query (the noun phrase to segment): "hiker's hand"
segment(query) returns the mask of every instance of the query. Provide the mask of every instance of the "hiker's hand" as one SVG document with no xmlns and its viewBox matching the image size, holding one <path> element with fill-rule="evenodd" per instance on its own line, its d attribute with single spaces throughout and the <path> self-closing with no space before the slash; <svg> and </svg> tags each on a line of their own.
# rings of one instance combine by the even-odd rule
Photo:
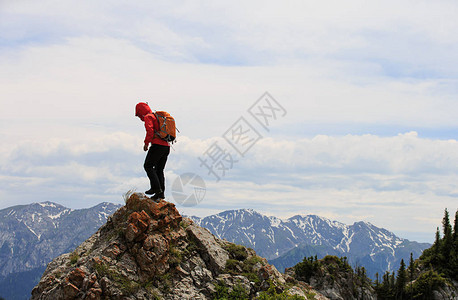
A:
<svg viewBox="0 0 458 300">
<path fill-rule="evenodd" d="M 143 148 L 144 151 L 148 151 L 148 144 L 145 144 Z"/>
</svg>

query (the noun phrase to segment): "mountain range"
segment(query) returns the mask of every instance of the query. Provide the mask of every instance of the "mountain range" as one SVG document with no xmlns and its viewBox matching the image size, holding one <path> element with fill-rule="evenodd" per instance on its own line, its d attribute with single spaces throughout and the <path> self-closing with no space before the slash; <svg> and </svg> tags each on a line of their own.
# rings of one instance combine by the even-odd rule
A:
<svg viewBox="0 0 458 300">
<path fill-rule="evenodd" d="M 298 263 L 305 257 L 314 256 L 321 258 L 327 255 L 346 256 L 350 264 L 354 266 L 364 266 L 369 276 L 375 278 L 376 273 L 382 274 L 386 271 L 392 271 L 399 266 L 401 259 L 408 261 L 411 252 L 415 258 L 420 256 L 423 250 L 429 247 L 429 243 L 419 243 L 398 237 L 393 233 L 387 230 L 362 221 L 349 225 L 314 215 L 297 215 L 285 220 L 270 216 L 266 216 L 249 209 L 227 211 L 203 218 L 190 217 L 199 225 L 210 230 L 217 237 L 252 248 L 260 255 L 266 258 L 281 271 Z"/>
<path fill-rule="evenodd" d="M 98 230 L 106 221 L 108 216 L 115 212 L 121 206 L 110 203 L 101 203 L 91 208 L 85 209 L 70 209 L 58 204 L 49 202 L 15 206 L 0 210 L 0 296 L 9 299 L 29 299 L 31 290 L 38 281 L 50 261 L 63 253 L 71 251 Z"/>
<path fill-rule="evenodd" d="M 298 215 L 285 220 L 270 216 L 266 216 L 249 209 L 226 211 L 203 218 L 190 217 L 196 224 L 207 229 L 219 238 L 254 249 L 258 255 L 266 258 L 281 271 L 301 261 L 304 257 L 313 256 L 323 257 L 328 254 L 340 256 L 347 256 L 350 263 L 355 266 L 364 266 L 371 277 L 377 272 L 382 275 L 386 270 L 391 271 L 397 267 L 401 259 L 407 260 L 411 252 L 417 258 L 429 244 L 413 242 L 398 237 L 389 231 L 366 222 L 359 222 L 349 225 L 314 215 L 302 216 Z M 102 203 L 91 208 L 74 210 L 51 202 L 46 202 L 12 207 L 0 210 L 0 295 L 7 299 L 28 299 L 32 288 L 38 281 L 50 261 L 63 253 L 70 252 L 97 231 L 121 205 Z"/>
</svg>

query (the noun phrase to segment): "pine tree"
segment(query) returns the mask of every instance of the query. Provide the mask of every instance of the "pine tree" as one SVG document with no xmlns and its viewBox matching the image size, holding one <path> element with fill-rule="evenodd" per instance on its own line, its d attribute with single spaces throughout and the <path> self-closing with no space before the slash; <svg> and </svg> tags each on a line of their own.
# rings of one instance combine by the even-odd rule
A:
<svg viewBox="0 0 458 300">
<path fill-rule="evenodd" d="M 450 276 L 456 280 L 458 280 L 458 223 L 458 209 L 455 214 L 454 226 L 453 231 L 453 245 L 451 253 L 451 264 L 450 264 L 452 272 L 451 272 Z"/>
<path fill-rule="evenodd" d="M 415 263 L 413 258 L 413 254 L 411 251 L 410 255 L 409 268 L 408 266 L 409 280 L 410 284 L 409 287 L 409 291 L 410 297 L 412 292 L 412 288 L 415 272 Z"/>
<path fill-rule="evenodd" d="M 386 271 L 383 276 L 382 285 L 386 288 L 390 287 L 389 286 L 389 273 L 390 272 Z"/>
<path fill-rule="evenodd" d="M 408 266 L 409 276 L 409 281 L 413 281 L 414 278 L 415 266 L 414 267 L 415 263 L 413 258 L 413 254 L 411 251 L 410 255 L 409 268 Z"/>
<path fill-rule="evenodd" d="M 455 214 L 454 226 L 453 231 L 453 239 L 455 243 L 458 241 L 458 209 Z"/>
<path fill-rule="evenodd" d="M 450 223 L 449 214 L 448 210 L 446 209 L 445 208 L 443 220 L 442 222 L 443 226 L 444 238 L 448 235 L 452 236 L 452 228 Z"/>
<path fill-rule="evenodd" d="M 377 290 L 377 293 L 378 299 L 392 299 L 394 295 L 393 291 L 393 287 L 391 285 L 391 276 L 389 272 L 387 270 L 383 275 L 382 277 L 383 279 L 381 284 Z"/>
<path fill-rule="evenodd" d="M 396 299 L 403 299 L 404 297 L 404 288 L 406 284 L 407 280 L 406 275 L 406 266 L 404 261 L 402 258 L 400 265 L 400 269 L 399 267 L 398 274 L 396 280 L 396 284 L 395 288 L 396 294 Z"/>
<path fill-rule="evenodd" d="M 440 259 L 440 250 L 441 240 L 440 236 L 439 227 L 437 227 L 436 231 L 435 240 L 434 245 L 433 243 L 432 250 L 431 261 L 432 265 L 437 265 Z"/>
<path fill-rule="evenodd" d="M 367 276 L 367 272 L 365 268 L 366 267 L 361 267 L 361 271 L 359 277 L 363 286 L 370 281 L 368 277 Z"/>
<path fill-rule="evenodd" d="M 442 259 L 440 266 L 440 267 L 447 268 L 450 261 L 450 256 L 452 251 L 453 245 L 453 241 L 452 228 L 450 223 L 449 214 L 447 210 L 448 209 L 445 209 L 443 221 L 442 220 L 443 227 L 443 231 L 444 235 L 443 240 L 441 252 L 443 261 Z"/>
<path fill-rule="evenodd" d="M 438 251 L 440 246 L 440 241 L 441 239 L 440 234 L 439 227 L 436 228 L 435 241 L 433 245 L 435 249 L 435 251 Z"/>
<path fill-rule="evenodd" d="M 390 287 L 393 291 L 395 289 L 396 285 L 395 286 L 396 281 L 395 278 L 395 272 L 393 271 L 390 275 Z"/>
</svg>

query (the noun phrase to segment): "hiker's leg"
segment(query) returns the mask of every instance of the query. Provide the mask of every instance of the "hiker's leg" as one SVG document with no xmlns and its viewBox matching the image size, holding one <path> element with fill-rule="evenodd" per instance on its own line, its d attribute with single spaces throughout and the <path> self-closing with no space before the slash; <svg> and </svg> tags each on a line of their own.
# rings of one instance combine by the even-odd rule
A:
<svg viewBox="0 0 458 300">
<path fill-rule="evenodd" d="M 162 150 L 159 145 L 152 144 L 148 151 L 144 164 L 144 168 L 150 181 L 150 184 L 151 188 L 149 191 L 153 192 L 152 193 L 156 192 L 160 192 L 161 188 L 160 182 L 158 178 L 156 170 L 158 162 L 162 156 Z"/>
<path fill-rule="evenodd" d="M 162 146 L 162 155 L 160 159 L 158 160 L 157 165 L 155 170 L 159 181 L 160 187 L 163 192 L 165 191 L 165 181 L 164 170 L 167 160 L 168 156 L 170 152 L 170 147 L 166 146 Z"/>
</svg>

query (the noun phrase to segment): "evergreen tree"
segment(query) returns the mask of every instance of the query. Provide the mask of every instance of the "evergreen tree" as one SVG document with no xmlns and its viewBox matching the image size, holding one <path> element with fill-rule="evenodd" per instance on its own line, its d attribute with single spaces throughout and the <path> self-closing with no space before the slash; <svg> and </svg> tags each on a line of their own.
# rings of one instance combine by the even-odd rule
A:
<svg viewBox="0 0 458 300">
<path fill-rule="evenodd" d="M 383 274 L 382 279 L 383 279 L 381 284 L 378 289 L 376 289 L 378 299 L 382 300 L 387 299 L 393 299 L 394 293 L 393 294 L 393 289 L 390 283 L 391 279 L 390 273 L 387 271 Z"/>
<path fill-rule="evenodd" d="M 415 263 L 413 259 L 413 254 L 411 251 L 410 256 L 410 260 L 408 269 L 409 277 L 409 283 L 410 281 L 409 288 L 409 293 L 410 297 L 412 297 L 411 292 L 412 294 L 412 288 L 415 272 Z"/>
<path fill-rule="evenodd" d="M 453 239 L 455 243 L 458 241 L 458 209 L 455 214 L 454 226 L 453 231 Z"/>
<path fill-rule="evenodd" d="M 444 234 L 442 246 L 441 253 L 443 257 L 443 260 L 441 265 L 444 266 L 449 263 L 450 259 L 450 255 L 453 247 L 453 243 L 452 228 L 450 223 L 449 214 L 447 210 L 448 209 L 445 209 L 443 221 L 442 220 L 443 226 L 443 232 Z"/>
<path fill-rule="evenodd" d="M 455 214 L 454 227 L 451 226 L 448 212 L 446 208 L 442 222 L 444 234 L 442 239 L 437 226 L 434 244 L 428 249 L 424 250 L 417 262 L 413 260 L 413 253 L 411 253 L 408 269 L 406 271 L 404 261 L 402 260 L 395 280 L 394 273 L 386 272 L 383 276 L 383 280 L 381 284 L 377 281 L 375 287 L 378 300 L 393 299 L 431 299 L 434 290 L 444 286 L 449 278 L 458 281 L 458 209 Z M 410 281 L 409 288 L 406 288 L 407 281 Z"/>
<path fill-rule="evenodd" d="M 398 274 L 396 280 L 395 292 L 396 298 L 397 299 L 403 299 L 405 294 L 404 292 L 404 288 L 406 284 L 407 280 L 406 273 L 406 266 L 403 259 L 402 258 L 400 265 L 400 269 L 399 267 Z"/>
<path fill-rule="evenodd" d="M 432 253 L 430 261 L 432 265 L 437 265 L 440 259 L 439 260 L 440 255 L 441 241 L 439 229 L 439 227 L 438 226 L 436 230 L 435 241 L 432 247 Z"/>
<path fill-rule="evenodd" d="M 395 288 L 395 282 L 396 284 L 395 277 L 395 272 L 393 271 L 390 276 L 390 286 L 391 290 L 394 290 Z"/>
<path fill-rule="evenodd" d="M 358 276 L 361 282 L 361 283 L 363 286 L 370 281 L 368 277 L 367 276 L 367 272 L 365 268 L 366 267 L 361 267 L 360 269 L 359 276 Z"/>
<path fill-rule="evenodd" d="M 458 231 L 458 227 L 457 229 L 458 223 L 458 209 L 455 214 L 454 226 L 453 231 L 453 245 L 451 253 L 451 261 L 450 266 L 452 271 L 450 275 L 451 275 L 451 277 L 458 281 Z"/>
<path fill-rule="evenodd" d="M 390 288 L 389 282 L 389 278 L 390 274 L 387 270 L 383 276 L 383 278 L 382 285 L 387 288 Z"/>
<path fill-rule="evenodd" d="M 441 238 L 440 235 L 439 227 L 437 227 L 436 230 L 435 241 L 433 245 L 436 251 L 438 252 L 439 250 Z"/>
<path fill-rule="evenodd" d="M 443 220 L 442 222 L 443 226 L 444 238 L 448 235 L 452 236 L 452 228 L 450 223 L 449 214 L 448 210 L 446 209 L 445 208 Z"/>
<path fill-rule="evenodd" d="M 414 277 L 415 267 L 415 263 L 413 258 L 413 254 L 411 251 L 410 255 L 409 268 L 408 266 L 409 276 L 409 281 L 413 281 Z"/>
</svg>

